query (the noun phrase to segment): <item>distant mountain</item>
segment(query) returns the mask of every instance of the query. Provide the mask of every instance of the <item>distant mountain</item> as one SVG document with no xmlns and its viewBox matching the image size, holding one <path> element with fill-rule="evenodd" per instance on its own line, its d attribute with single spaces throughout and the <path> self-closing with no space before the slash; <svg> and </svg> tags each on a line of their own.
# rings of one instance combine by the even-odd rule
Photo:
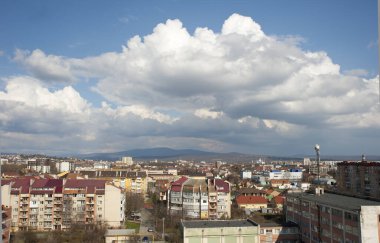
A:
<svg viewBox="0 0 380 243">
<path fill-rule="evenodd" d="M 193 157 L 200 156 L 217 156 L 221 153 L 208 152 L 199 150 L 189 149 L 183 149 L 179 150 L 168 148 L 161 147 L 163 148 L 134 149 L 134 150 L 123 151 L 111 153 L 96 153 L 86 154 L 75 156 L 83 159 L 106 160 L 120 160 L 124 156 L 129 156 L 138 159 L 172 159 L 184 157 L 195 156 Z"/>
<path fill-rule="evenodd" d="M 246 154 L 233 152 L 225 153 L 209 152 L 200 150 L 188 149 L 174 149 L 163 147 L 157 147 L 159 148 L 136 149 L 110 153 L 98 153 L 84 154 L 73 156 L 84 159 L 103 160 L 113 161 L 120 160 L 124 156 L 128 156 L 132 157 L 136 160 L 152 160 L 156 159 L 161 160 L 177 160 L 181 159 L 185 160 L 202 161 L 215 161 L 219 160 L 233 162 L 249 162 L 256 161 L 260 158 L 267 161 L 276 160 L 288 161 L 293 160 L 302 161 L 305 156 L 315 160 L 315 155 L 304 155 L 300 154 L 291 156 L 272 156 L 262 155 Z M 359 156 L 346 156 L 327 155 L 321 156 L 321 160 L 342 160 L 357 161 L 362 158 Z M 380 161 L 380 156 L 367 156 L 367 161 Z"/>
</svg>

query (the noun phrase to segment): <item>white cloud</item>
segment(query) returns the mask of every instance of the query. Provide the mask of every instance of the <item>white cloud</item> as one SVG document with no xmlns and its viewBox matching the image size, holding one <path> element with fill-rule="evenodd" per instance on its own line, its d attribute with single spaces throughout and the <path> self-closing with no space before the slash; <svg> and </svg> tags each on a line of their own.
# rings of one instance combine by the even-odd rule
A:
<svg viewBox="0 0 380 243">
<path fill-rule="evenodd" d="M 377 104 L 376 79 L 364 79 L 365 70 L 353 70 L 342 73 L 339 66 L 323 51 L 314 52 L 302 50 L 298 43 L 304 39 L 297 36 L 268 36 L 254 20 L 234 13 L 225 22 L 219 32 L 203 27 L 196 28 L 195 32 L 190 34 L 179 19 L 169 20 L 156 26 L 151 34 L 131 38 L 120 52 L 111 52 L 84 58 L 72 58 L 45 54 L 43 50 L 25 51 L 17 50 L 14 59 L 23 65 L 34 77 L 14 77 L 7 80 L 6 90 L 0 93 L 0 101 L 11 107 L 21 104 L 14 112 L 22 111 L 25 117 L 28 110 L 37 114 L 33 119 L 53 118 L 42 112 L 47 111 L 70 117 L 70 122 L 65 118 L 62 122 L 62 128 L 71 129 L 74 125 L 82 129 L 75 138 L 96 144 L 99 139 L 105 141 L 104 150 L 115 146 L 115 139 L 134 138 L 135 144 L 151 144 L 158 141 L 163 144 L 177 144 L 172 139 L 177 139 L 183 144 L 193 144 L 201 140 L 206 144 L 221 148 L 235 144 L 251 146 L 267 145 L 295 140 L 308 136 L 317 138 L 323 129 L 334 135 L 336 129 L 378 129 L 379 110 Z M 94 107 L 69 85 L 89 79 L 96 79 L 96 85 L 91 89 L 104 97 L 105 101 L 101 108 Z M 10 123 L 19 116 L 8 117 L 13 111 L 3 110 L 0 117 Z M 59 82 L 66 87 L 58 90 L 49 90 L 51 83 Z M 11 130 L 8 125 L 2 130 Z"/>
</svg>

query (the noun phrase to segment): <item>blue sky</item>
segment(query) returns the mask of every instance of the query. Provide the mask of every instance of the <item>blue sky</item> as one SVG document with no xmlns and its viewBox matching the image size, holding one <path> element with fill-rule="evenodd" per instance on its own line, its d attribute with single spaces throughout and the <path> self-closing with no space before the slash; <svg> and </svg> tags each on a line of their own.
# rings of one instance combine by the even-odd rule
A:
<svg viewBox="0 0 380 243">
<path fill-rule="evenodd" d="M 380 128 L 378 123 L 379 109 L 376 103 L 376 86 L 378 71 L 377 4 L 375 0 L 363 1 L 298 1 L 16 1 L 2 1 L 0 7 L 0 100 L 6 108 L 0 109 L 0 129 L 3 133 L 0 144 L 0 151 L 63 153 L 114 151 L 143 147 L 165 146 L 179 148 L 194 148 L 216 151 L 236 151 L 252 153 L 283 154 L 309 153 L 315 143 L 320 143 L 329 154 L 378 154 Z M 206 28 L 212 32 L 204 31 L 197 37 L 199 27 Z M 136 35 L 140 37 L 140 41 L 132 39 Z M 61 129 L 53 129 L 58 123 Z"/>
</svg>

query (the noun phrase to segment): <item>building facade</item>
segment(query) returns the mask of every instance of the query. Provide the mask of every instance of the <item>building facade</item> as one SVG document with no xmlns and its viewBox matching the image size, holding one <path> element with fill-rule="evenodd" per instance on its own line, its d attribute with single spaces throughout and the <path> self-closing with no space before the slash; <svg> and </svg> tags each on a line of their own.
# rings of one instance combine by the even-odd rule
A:
<svg viewBox="0 0 380 243">
<path fill-rule="evenodd" d="M 182 177 L 171 184 L 168 193 L 168 209 L 171 214 L 181 215 L 184 218 L 213 219 L 230 218 L 231 216 L 231 205 L 230 184 L 226 181 L 220 179 L 192 178 Z"/>
<path fill-rule="evenodd" d="M 371 162 L 363 161 L 361 162 L 346 162 L 338 163 L 337 168 L 337 184 L 339 191 L 349 194 L 354 195 L 362 196 L 371 198 L 380 199 L 380 162 Z"/>
<path fill-rule="evenodd" d="M 323 193 L 323 189 L 318 189 L 317 193 L 313 194 L 309 193 L 288 193 L 285 204 L 286 220 L 299 224 L 302 242 L 342 242 L 349 243 L 356 242 L 371 243 L 380 241 L 380 202 L 373 201 L 329 193 Z"/>
<path fill-rule="evenodd" d="M 10 203 L 12 208 L 12 216 L 11 227 L 13 231 L 22 230 L 37 230 L 41 231 L 48 230 L 57 230 L 70 228 L 73 223 L 93 224 L 96 223 L 106 223 L 111 226 L 120 226 L 124 221 L 124 213 L 125 195 L 123 190 L 106 181 L 94 180 L 81 180 L 71 179 L 67 180 L 57 179 L 42 179 L 27 178 L 23 179 L 17 179 L 10 181 L 11 189 Z"/>
</svg>

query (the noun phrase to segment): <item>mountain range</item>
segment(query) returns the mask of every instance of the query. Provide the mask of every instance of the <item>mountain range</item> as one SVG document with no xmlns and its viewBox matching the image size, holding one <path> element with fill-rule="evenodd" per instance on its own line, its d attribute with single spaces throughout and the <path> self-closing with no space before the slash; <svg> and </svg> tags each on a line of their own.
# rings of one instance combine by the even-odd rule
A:
<svg viewBox="0 0 380 243">
<path fill-rule="evenodd" d="M 136 149 L 117 152 L 105 153 L 94 153 L 77 155 L 73 157 L 85 159 L 114 161 L 121 160 L 121 157 L 127 156 L 132 157 L 136 160 L 178 160 L 209 161 L 215 161 L 219 160 L 233 162 L 251 162 L 260 159 L 267 161 L 276 160 L 295 160 L 302 161 L 304 157 L 308 157 L 315 161 L 315 155 L 309 155 L 301 154 L 290 156 L 274 156 L 266 155 L 248 154 L 233 152 L 223 153 L 213 152 L 191 149 L 174 149 L 163 147 L 158 147 L 156 148 Z M 321 156 L 321 160 L 352 161 L 358 161 L 362 158 L 360 155 L 325 155 Z M 373 161 L 380 161 L 380 156 L 376 155 L 369 155 L 366 160 Z"/>
</svg>

